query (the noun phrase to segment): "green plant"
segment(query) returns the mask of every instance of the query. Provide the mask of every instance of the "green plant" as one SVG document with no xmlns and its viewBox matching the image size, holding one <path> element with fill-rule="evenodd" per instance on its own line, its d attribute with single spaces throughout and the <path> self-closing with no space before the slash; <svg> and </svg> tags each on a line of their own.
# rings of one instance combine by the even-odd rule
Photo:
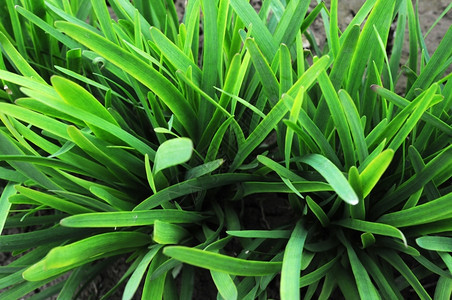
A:
<svg viewBox="0 0 452 300">
<path fill-rule="evenodd" d="M 348 27 L 341 33 L 337 23 L 337 0 L 332 0 L 330 11 L 322 2 L 307 15 L 310 1 L 265 1 L 257 14 L 246 0 L 188 0 L 183 23 L 179 24 L 173 1 L 108 1 L 119 20 L 112 20 L 104 1 L 21 1 L 5 0 L 0 2 L 7 10 L 0 28 L 0 78 L 10 91 L 0 93 L 0 179 L 8 181 L 0 199 L 0 224 L 5 228 L 21 228 L 23 233 L 0 236 L 0 250 L 22 256 L 0 270 L 0 286 L 3 299 L 17 299 L 67 273 L 69 277 L 34 296 L 42 299 L 57 293 L 61 299 L 76 297 L 88 281 L 124 254 L 129 254 L 127 272 L 103 298 L 107 298 L 124 282 L 123 299 L 131 299 L 142 282 L 142 299 L 178 298 L 174 282 L 180 281 L 180 298 L 191 298 L 196 267 L 208 269 L 222 299 L 265 299 L 275 281 L 279 281 L 281 299 L 315 298 L 326 299 L 341 293 L 345 298 L 400 299 L 409 294 L 409 286 L 422 299 L 448 299 L 452 290 L 452 205 L 452 157 L 451 134 L 452 80 L 443 74 L 452 63 L 452 27 L 430 57 L 411 0 L 367 0 Z M 282 217 L 278 226 L 265 229 L 247 227 L 247 207 L 261 198 L 272 202 L 261 210 L 290 206 L 289 215 Z M 308 27 L 321 14 L 328 35 L 325 47 L 317 45 Z M 398 70 L 406 26 L 409 34 L 410 54 L 404 73 Z M 390 25 L 397 18 L 397 29 L 390 57 L 386 53 Z M 409 74 L 403 97 L 394 92 L 399 78 Z M 303 49 L 302 33 L 311 41 L 313 52 Z M 435 288 L 427 290 L 425 284 L 433 282 Z M 418 64 L 418 46 L 423 52 Z M 204 31 L 200 42 L 200 23 Z"/>
</svg>

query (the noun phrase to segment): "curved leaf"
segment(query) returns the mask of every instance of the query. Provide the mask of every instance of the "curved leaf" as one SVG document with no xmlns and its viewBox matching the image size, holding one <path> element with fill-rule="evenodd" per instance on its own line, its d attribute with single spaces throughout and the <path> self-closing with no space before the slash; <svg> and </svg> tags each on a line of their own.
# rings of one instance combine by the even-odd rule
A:
<svg viewBox="0 0 452 300">
<path fill-rule="evenodd" d="M 195 113 L 192 108 L 172 83 L 164 77 L 156 70 L 149 65 L 143 64 L 143 61 L 135 56 L 99 35 L 78 25 L 66 22 L 58 21 L 55 24 L 56 27 L 79 42 L 111 61 L 115 65 L 128 73 L 156 93 L 159 97 L 170 109 L 192 137 L 196 139 L 198 132 L 194 121 L 197 120 Z"/>
<path fill-rule="evenodd" d="M 183 262 L 196 266 L 233 275 L 244 276 L 263 276 L 278 273 L 281 269 L 282 262 L 274 262 L 254 261 L 236 258 L 216 253 L 201 250 L 182 246 L 171 246 L 164 248 L 163 253 L 166 255 Z"/>
<path fill-rule="evenodd" d="M 416 243 L 421 247 L 428 250 L 446 252 L 452 252 L 452 238 L 450 237 L 434 236 L 424 236 L 416 239 Z"/>
<path fill-rule="evenodd" d="M 204 217 L 197 213 L 171 209 L 167 209 L 163 210 L 142 211 L 126 212 L 114 212 L 96 213 L 80 214 L 68 217 L 61 220 L 60 222 L 61 226 L 82 228 L 86 227 L 95 228 L 118 227 L 139 226 L 150 225 L 154 224 L 157 220 L 169 223 L 193 223 L 202 220 Z"/>
<path fill-rule="evenodd" d="M 359 203 L 359 199 L 355 192 L 345 177 L 339 169 L 329 160 L 323 156 L 318 154 L 310 154 L 301 158 L 301 162 L 308 164 L 321 174 L 331 186 L 341 199 L 351 205 L 355 205 Z"/>
<path fill-rule="evenodd" d="M 193 144 L 191 140 L 187 138 L 176 138 L 174 139 L 168 140 L 161 144 L 157 150 L 155 157 L 153 170 L 153 174 L 157 174 L 161 170 L 184 163 L 190 159 L 193 151 Z"/>
</svg>

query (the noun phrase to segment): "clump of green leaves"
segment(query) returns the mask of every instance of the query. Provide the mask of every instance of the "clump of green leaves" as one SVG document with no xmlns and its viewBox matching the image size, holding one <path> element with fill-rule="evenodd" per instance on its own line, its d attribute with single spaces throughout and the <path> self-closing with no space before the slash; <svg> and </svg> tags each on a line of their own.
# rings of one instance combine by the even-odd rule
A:
<svg viewBox="0 0 452 300">
<path fill-rule="evenodd" d="M 332 0 L 330 10 L 322 2 L 308 13 L 310 1 L 265 1 L 257 13 L 246 0 L 189 0 L 181 24 L 172 1 L 108 1 L 118 20 L 112 19 L 104 1 L 21 1 L 5 0 L 0 2 L 8 13 L 0 18 L 0 78 L 8 90 L 0 93 L 0 179 L 7 182 L 0 199 L 0 229 L 19 228 L 21 233 L 0 236 L 0 250 L 18 255 L 16 260 L 0 269 L 1 298 L 17 299 L 67 273 L 68 278 L 34 296 L 43 299 L 57 293 L 61 299 L 77 297 L 91 279 L 127 253 L 129 269 L 104 299 L 121 287 L 124 299 L 131 299 L 141 286 L 142 299 L 191 298 L 198 268 L 208 269 L 222 299 L 265 299 L 277 280 L 281 299 L 346 297 L 397 299 L 412 297 L 411 290 L 421 299 L 449 299 L 452 291 L 452 193 L 450 182 L 452 171 L 451 125 L 452 81 L 445 72 L 452 63 L 452 28 L 447 31 L 435 52 L 429 54 L 411 0 L 367 0 L 344 32 L 339 31 L 337 18 L 338 0 Z M 248 227 L 243 209 L 259 199 L 271 200 L 270 209 L 289 205 L 290 217 L 282 216 L 281 224 L 268 228 Z M 309 28 L 314 19 L 322 17 L 328 35 L 325 47 L 318 46 Z M 402 46 L 407 27 L 410 47 L 408 62 L 400 69 Z M 390 57 L 386 51 L 391 25 L 398 20 Z M 401 96 L 393 92 L 400 77 L 409 78 Z M 311 50 L 303 49 L 303 34 L 311 43 Z"/>
</svg>

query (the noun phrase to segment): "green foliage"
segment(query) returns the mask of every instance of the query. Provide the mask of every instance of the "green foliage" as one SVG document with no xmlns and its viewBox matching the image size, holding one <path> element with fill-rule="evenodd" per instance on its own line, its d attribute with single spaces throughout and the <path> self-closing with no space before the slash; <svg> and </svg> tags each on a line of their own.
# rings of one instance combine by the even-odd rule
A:
<svg viewBox="0 0 452 300">
<path fill-rule="evenodd" d="M 71 299 L 83 294 L 92 279 L 127 254 L 128 270 L 110 291 L 104 291 L 103 300 L 118 291 L 128 300 L 142 287 L 142 299 L 192 299 L 197 267 L 209 270 L 220 299 L 266 299 L 269 293 L 279 291 L 281 299 L 344 298 L 400 299 L 404 298 L 449 299 L 452 291 L 452 145 L 452 82 L 447 72 L 452 64 L 451 27 L 434 53 L 428 53 L 412 0 L 374 0 L 365 2 L 348 27 L 341 33 L 337 23 L 339 1 L 331 1 L 331 11 L 322 2 L 308 13 L 310 1 L 264 1 L 259 13 L 245 0 L 189 0 L 181 23 L 172 1 L 113 0 L 109 2 L 90 0 L 60 1 L 0 0 L 0 43 L 0 84 L 8 87 L 0 93 L 0 231 L 14 229 L 16 233 L 0 236 L 0 251 L 15 254 L 15 260 L 0 268 L 1 299 L 18 299 L 62 276 L 66 279 L 43 289 L 40 300 L 58 294 L 60 299 Z M 327 36 L 326 45 L 318 45 L 309 27 L 316 18 L 322 18 Z M 409 37 L 409 61 L 399 69 L 406 29 Z M 391 23 L 397 22 L 392 49 L 389 41 Z M 277 222 L 267 221 L 266 213 L 275 212 Z M 303 37 L 310 41 L 310 49 L 303 49 Z M 251 207 L 260 207 L 259 216 Z"/>
</svg>

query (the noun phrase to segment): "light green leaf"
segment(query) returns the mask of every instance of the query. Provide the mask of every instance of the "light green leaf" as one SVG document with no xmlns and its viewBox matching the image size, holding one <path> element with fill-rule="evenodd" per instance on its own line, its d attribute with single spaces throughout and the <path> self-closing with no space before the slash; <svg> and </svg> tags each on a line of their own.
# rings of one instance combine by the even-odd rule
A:
<svg viewBox="0 0 452 300">
<path fill-rule="evenodd" d="M 450 278 L 441 276 L 438 280 L 437 283 L 434 296 L 434 300 L 450 299 L 452 294 L 452 279 Z"/>
<path fill-rule="evenodd" d="M 164 77 L 156 70 L 149 65 L 143 64 L 143 61 L 130 53 L 104 38 L 80 26 L 65 22 L 57 21 L 56 27 L 79 42 L 83 44 L 104 57 L 109 59 L 114 65 L 124 70 L 139 81 L 156 93 L 165 104 L 169 107 L 176 117 L 192 137 L 196 138 L 198 134 L 197 130 L 196 117 L 192 107 L 190 107 L 182 95 L 169 80 Z"/>
<path fill-rule="evenodd" d="M 250 53 L 253 64 L 259 76 L 261 83 L 263 89 L 272 106 L 276 103 L 279 97 L 279 84 L 274 73 L 271 68 L 268 62 L 265 58 L 260 50 L 258 45 L 254 39 L 248 38 L 245 42 L 245 44 Z"/>
<path fill-rule="evenodd" d="M 377 222 L 381 223 L 385 223 L 397 227 L 402 227 L 411 226 L 429 223 L 450 218 L 452 212 L 452 208 L 449 201 L 452 201 L 452 193 L 448 194 L 435 200 L 404 210 L 386 214 L 377 219 Z"/>
<path fill-rule="evenodd" d="M 276 239 L 288 239 L 292 233 L 288 230 L 229 230 L 225 232 L 227 233 L 227 234 L 232 236 L 246 238 L 255 238 Z"/>
<path fill-rule="evenodd" d="M 398 238 L 407 246 L 407 242 L 405 237 L 403 233 L 395 227 L 385 224 L 360 220 L 356 219 L 352 219 L 348 218 L 349 219 L 343 219 L 339 221 L 335 222 L 335 224 L 351 229 L 365 232 Z"/>
<path fill-rule="evenodd" d="M 333 64 L 332 69 L 329 75 L 331 81 L 333 85 L 336 90 L 340 88 L 344 80 L 347 80 L 347 72 L 350 66 L 351 61 L 357 44 L 360 32 L 360 27 L 357 25 L 346 27 L 351 31 L 346 35 L 345 39 Z M 333 25 L 332 21 L 330 25 Z M 338 0 L 334 1 L 337 2 Z"/>
<path fill-rule="evenodd" d="M 85 214 L 80 214 L 68 217 L 61 220 L 60 223 L 62 226 L 79 228 L 88 227 L 95 228 L 139 226 L 150 225 L 154 224 L 156 220 L 157 220 L 169 223 L 195 223 L 205 218 L 198 213 L 172 209 L 168 209 L 162 210 L 156 209 L 149 211 L 119 212 L 91 213 Z"/>
<path fill-rule="evenodd" d="M 14 47 L 5 35 L 0 31 L 0 44 L 3 49 L 17 68 L 24 76 L 42 84 L 48 84 L 44 80 L 28 63 Z"/>
<path fill-rule="evenodd" d="M 341 241 L 346 247 L 350 265 L 352 269 L 353 274 L 355 278 L 357 288 L 361 299 L 374 299 L 379 300 L 380 298 L 376 289 L 374 285 L 371 280 L 367 271 L 359 259 L 355 251 L 349 242 L 344 235 L 343 232 L 339 232 L 338 236 Z"/>
<path fill-rule="evenodd" d="M 239 149 L 235 158 L 233 162 L 230 167 L 230 171 L 236 170 L 245 160 L 251 153 L 254 150 L 263 142 L 268 135 L 277 125 L 285 115 L 287 113 L 288 109 L 282 100 L 277 102 L 277 103 L 267 115 L 259 124 L 246 140 L 244 144 L 239 145 Z"/>
<path fill-rule="evenodd" d="M 377 253 L 384 259 L 390 263 L 404 278 L 413 288 L 421 300 L 425 300 L 432 299 L 427 292 L 424 287 L 419 281 L 419 280 L 416 276 L 403 260 L 396 252 L 392 251 L 391 252 L 387 251 L 382 251 Z"/>
<path fill-rule="evenodd" d="M 209 174 L 217 169 L 224 163 L 224 159 L 216 159 L 218 160 L 211 161 L 201 165 L 194 167 L 188 171 L 187 172 L 185 177 L 185 181 L 190 179 L 200 177 Z"/>
<path fill-rule="evenodd" d="M 346 116 L 345 111 L 346 107 L 343 106 L 335 89 L 327 74 L 325 70 L 319 74 L 318 81 L 329 110 L 331 118 L 332 118 L 340 140 L 343 151 L 345 162 L 345 166 L 347 169 L 353 165 L 354 165 L 356 161 L 355 157 L 355 153 L 352 141 L 351 135 Z"/>
<path fill-rule="evenodd" d="M 449 46 L 452 42 L 452 27 L 449 27 L 448 31 L 445 34 L 438 47 L 427 64 L 411 87 L 406 96 L 407 100 L 411 100 L 415 94 L 415 90 L 419 88 L 425 89 L 431 85 L 439 74 L 445 70 L 438 67 L 443 65 L 452 54 L 452 48 Z"/>
<path fill-rule="evenodd" d="M 150 237 L 145 234 L 137 232 L 127 232 L 114 232 L 99 234 L 70 244 L 53 248 L 44 259 L 33 265 L 23 272 L 23 277 L 29 281 L 36 281 L 45 279 L 68 270 L 72 268 L 90 261 L 103 254 L 116 251 L 117 250 L 128 249 L 136 247 L 141 247 L 150 243 Z"/>
<path fill-rule="evenodd" d="M 134 208 L 134 211 L 145 210 L 156 207 L 173 199 L 196 192 L 207 190 L 213 188 L 242 182 L 250 180 L 256 180 L 256 176 L 245 174 L 237 174 L 225 173 L 223 174 L 218 174 L 209 176 L 205 176 L 192 179 L 175 184 L 157 192 L 157 193 L 144 200 Z"/>
<path fill-rule="evenodd" d="M 355 96 L 363 81 L 361 80 L 356 80 L 356 78 L 361 78 L 364 73 L 370 57 L 375 60 L 377 56 L 375 52 L 379 53 L 378 47 L 373 47 L 370 45 L 376 45 L 377 42 L 374 30 L 374 24 L 384 40 L 389 32 L 390 22 L 391 22 L 394 8 L 394 1 L 390 0 L 378 0 L 372 10 L 361 33 L 352 59 L 348 78 L 346 86 L 347 86 L 347 90 L 351 95 Z M 352 30 L 353 26 L 349 26 L 348 29 Z"/>
<path fill-rule="evenodd" d="M 89 213 L 94 212 L 93 210 L 71 202 L 67 200 L 56 197 L 45 193 L 28 188 L 21 186 L 15 186 L 16 190 L 22 195 L 27 197 L 39 203 L 67 213 L 72 214 Z"/>
<path fill-rule="evenodd" d="M 299 280 L 299 284 L 300 288 L 311 285 L 312 284 L 318 281 L 327 275 L 334 266 L 340 257 L 341 256 L 336 256 L 335 258 L 331 260 L 319 267 L 315 270 L 307 274 L 304 274 Z"/>
<path fill-rule="evenodd" d="M 164 248 L 163 253 L 166 255 L 183 262 L 196 266 L 233 275 L 244 276 L 261 276 L 278 273 L 281 269 L 281 262 L 273 262 L 255 261 L 236 258 L 220 254 L 182 246 L 170 246 Z"/>
<path fill-rule="evenodd" d="M 273 36 L 250 4 L 247 0 L 231 0 L 230 4 L 236 13 L 248 29 L 252 31 L 252 35 L 260 46 L 263 53 L 266 59 L 269 60 L 273 58 L 276 53 L 278 48 L 277 44 L 274 40 Z"/>
<path fill-rule="evenodd" d="M 289 2 L 286 7 L 282 16 L 276 28 L 274 35 L 274 39 L 277 44 L 284 43 L 290 47 L 291 47 L 295 39 L 296 35 L 299 31 L 302 25 L 309 7 L 310 2 L 301 0 L 295 0 Z"/>
<path fill-rule="evenodd" d="M 329 225 L 330 221 L 328 217 L 323 210 L 320 205 L 319 205 L 309 196 L 306 197 L 306 202 L 308 205 L 308 206 L 320 222 L 323 227 L 325 227 Z"/>
<path fill-rule="evenodd" d="M 428 250 L 446 252 L 452 252 L 452 238 L 450 237 L 436 236 L 424 236 L 416 239 L 416 243 L 421 247 Z"/>
<path fill-rule="evenodd" d="M 161 52 L 176 69 L 181 70 L 185 74 L 188 70 L 190 66 L 193 73 L 194 82 L 199 85 L 201 81 L 202 73 L 198 66 L 181 50 L 170 40 L 157 28 L 151 27 L 150 31 L 152 38 L 154 42 Z"/>
<path fill-rule="evenodd" d="M 176 138 L 174 139 L 168 140 L 161 144 L 157 150 L 154 163 L 153 170 L 153 174 L 157 174 L 158 172 L 167 168 L 181 164 L 188 161 L 191 157 L 193 150 L 193 145 L 192 141 L 188 138 Z"/>
<path fill-rule="evenodd" d="M 407 199 L 414 192 L 425 185 L 437 176 L 443 172 L 446 174 L 450 174 L 450 168 L 452 161 L 452 146 L 449 146 L 430 160 L 422 170 L 411 177 L 402 184 L 394 191 L 385 196 L 384 198 L 377 202 L 374 208 L 374 214 L 380 215 Z M 423 217 L 433 218 L 433 215 L 422 214 L 418 216 Z M 450 195 L 446 195 L 443 197 L 450 197 Z"/>
<path fill-rule="evenodd" d="M 109 122 L 118 126 L 118 124 L 116 121 L 107 110 L 96 98 L 83 88 L 77 84 L 63 77 L 55 76 L 51 78 L 52 84 L 57 92 L 66 103 L 72 106 L 74 106 L 87 111 L 88 112 L 98 116 Z"/>
<path fill-rule="evenodd" d="M 305 91 L 303 87 L 300 87 L 300 89 L 295 99 L 294 98 L 294 103 L 290 111 L 289 120 L 291 122 L 296 123 L 299 117 L 301 108 L 304 100 L 304 95 Z M 289 169 L 290 161 L 290 155 L 291 157 L 293 139 L 294 131 L 290 126 L 287 126 L 284 149 L 284 156 L 287 169 L 288 167 Z"/>
<path fill-rule="evenodd" d="M 349 125 L 351 134 L 353 138 L 358 158 L 358 159 L 362 164 L 369 154 L 368 152 L 367 145 L 365 141 L 364 132 L 359 114 L 355 104 L 353 100 L 348 93 L 344 90 L 340 90 L 338 93 L 339 98 L 342 106 Z"/>
<path fill-rule="evenodd" d="M 213 280 L 219 292 L 223 299 L 228 300 L 236 300 L 238 297 L 238 293 L 237 288 L 234 282 L 229 274 L 217 271 L 211 270 L 210 272 Z"/>
<path fill-rule="evenodd" d="M 278 182 L 244 182 L 240 185 L 243 190 L 243 196 L 260 193 L 273 193 L 271 192 L 280 193 L 294 193 L 293 189 L 286 184 L 288 183 Z M 316 192 L 323 191 L 334 191 L 332 187 L 328 184 L 323 182 L 307 181 L 300 181 L 298 182 L 291 182 L 296 191 L 300 193 Z"/>
<path fill-rule="evenodd" d="M 0 199 L 0 236 L 2 232 L 11 207 L 11 203 L 8 201 L 10 197 L 16 193 L 15 189 L 14 188 L 14 183 L 8 183 L 1 194 Z"/>
<path fill-rule="evenodd" d="M 270 169 L 274 171 L 282 178 L 286 178 L 292 181 L 302 181 L 305 179 L 304 178 L 300 176 L 289 170 L 289 169 L 282 166 L 278 163 L 267 157 L 262 155 L 258 155 L 257 158 L 258 161 Z"/>
<path fill-rule="evenodd" d="M 310 154 L 302 157 L 300 161 L 309 165 L 322 175 L 342 200 L 351 205 L 355 205 L 359 203 L 359 199 L 355 192 L 339 169 L 329 160 L 323 156 L 318 154 Z"/>
<path fill-rule="evenodd" d="M 153 235 L 153 239 L 156 243 L 163 244 L 178 244 L 181 240 L 190 235 L 188 231 L 182 227 L 177 225 L 165 222 L 159 220 L 155 220 L 154 225 Z"/>
<path fill-rule="evenodd" d="M 361 173 L 359 176 L 361 184 L 363 191 L 363 198 L 370 194 L 370 193 L 373 188 L 377 183 L 388 167 L 392 160 L 395 152 L 391 149 L 387 149 L 374 158 Z"/>
<path fill-rule="evenodd" d="M 112 42 L 117 43 L 118 41 L 113 29 L 112 24 L 112 20 L 110 15 L 108 9 L 106 2 L 102 1 L 91 0 L 91 4 L 96 16 L 102 31 L 108 39 Z"/>
<path fill-rule="evenodd" d="M 293 231 L 285 249 L 281 273 L 281 278 L 280 295 L 282 300 L 293 300 L 300 299 L 299 278 L 300 278 L 301 264 L 303 249 L 306 238 L 308 232 L 303 226 L 301 221 L 298 221 Z"/>
</svg>

